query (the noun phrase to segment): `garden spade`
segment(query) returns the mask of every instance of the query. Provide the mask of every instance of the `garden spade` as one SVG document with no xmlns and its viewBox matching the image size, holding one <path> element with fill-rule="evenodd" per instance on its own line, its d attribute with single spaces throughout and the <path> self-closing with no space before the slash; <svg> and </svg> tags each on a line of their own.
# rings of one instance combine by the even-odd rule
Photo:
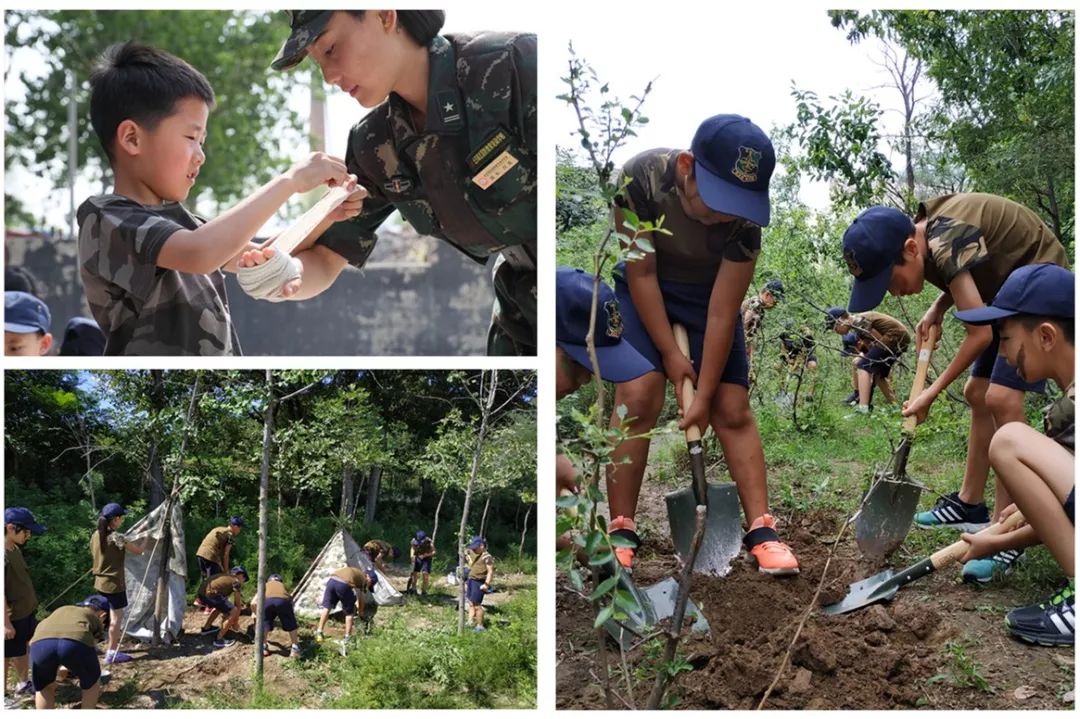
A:
<svg viewBox="0 0 1080 719">
<path fill-rule="evenodd" d="M 906 468 L 916 427 L 916 417 L 912 415 L 903 421 L 901 443 L 895 452 L 889 467 L 876 473 L 854 522 L 856 542 L 864 555 L 874 558 L 887 557 L 902 544 L 910 528 L 920 496 L 920 486 L 907 475 Z M 937 340 L 937 326 L 930 326 L 927 337 L 918 350 L 918 361 L 909 399 L 914 400 L 923 390 L 933 348 Z"/>
<path fill-rule="evenodd" d="M 668 578 L 649 586 L 642 588 L 637 587 L 628 573 L 623 572 L 618 583 L 619 589 L 629 592 L 637 604 L 637 611 L 627 612 L 628 618 L 620 622 L 609 620 L 605 623 L 606 630 L 624 649 L 628 649 L 645 636 L 661 621 L 673 617 L 679 586 L 675 578 Z M 692 618 L 691 632 L 704 634 L 709 632 L 709 623 L 693 601 L 688 599 L 685 616 Z"/>
<path fill-rule="evenodd" d="M 672 540 L 677 553 L 684 561 L 689 555 L 695 525 L 696 507 L 704 504 L 707 508 L 705 529 L 693 571 L 724 577 L 729 571 L 731 562 L 741 551 L 742 530 L 739 499 L 734 483 L 713 483 L 706 480 L 704 458 L 700 429 L 696 426 L 689 426 L 685 433 L 691 463 L 692 485 L 666 494 L 666 498 Z M 675 324 L 673 329 L 677 345 L 684 355 L 689 358 L 688 335 L 683 325 Z M 682 389 L 683 411 L 688 410 L 694 398 L 694 382 L 686 376 Z"/>
<path fill-rule="evenodd" d="M 843 614 L 877 602 L 890 600 L 900 588 L 916 580 L 957 561 L 965 554 L 969 545 L 961 539 L 939 550 L 935 553 L 898 573 L 890 569 L 850 585 L 848 593 L 841 601 L 823 608 L 823 613 L 827 615 Z M 1020 525 L 1024 520 L 1022 514 L 1017 511 L 1001 522 L 982 530 L 979 534 L 998 534 L 1010 531 Z"/>
</svg>

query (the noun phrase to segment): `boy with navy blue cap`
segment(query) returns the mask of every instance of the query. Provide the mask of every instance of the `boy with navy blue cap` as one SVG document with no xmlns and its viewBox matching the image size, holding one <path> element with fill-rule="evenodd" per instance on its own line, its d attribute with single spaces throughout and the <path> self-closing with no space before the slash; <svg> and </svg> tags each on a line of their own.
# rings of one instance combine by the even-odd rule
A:
<svg viewBox="0 0 1080 719">
<path fill-rule="evenodd" d="M 14 665 L 17 680 L 15 690 L 16 695 L 34 693 L 29 677 L 29 659 L 27 653 L 27 645 L 37 625 L 36 613 L 38 602 L 30 573 L 21 549 L 33 534 L 40 535 L 46 532 L 46 528 L 37 522 L 31 512 L 23 507 L 7 507 L 5 511 L 4 614 L 5 641 L 4 650 L 4 686 L 6 687 L 8 660 Z"/>
<path fill-rule="evenodd" d="M 58 608 L 38 625 L 31 640 L 30 658 L 32 666 L 32 680 L 35 691 L 35 705 L 38 710 L 55 708 L 56 679 L 62 666 L 68 674 L 77 677 L 82 692 L 81 709 L 94 709 L 100 696 L 102 671 L 95 648 L 109 626 L 109 602 L 106 597 L 96 594 L 88 597 L 77 605 L 71 605 Z"/>
<path fill-rule="evenodd" d="M 763 323 L 765 312 L 775 307 L 778 302 L 783 299 L 784 288 L 781 280 L 775 278 L 768 281 L 757 294 L 743 301 L 741 308 L 747 354 L 751 362 L 753 354 L 752 340 Z"/>
<path fill-rule="evenodd" d="M 1000 353 L 1027 382 L 1052 378 L 1065 393 L 1046 410 L 1043 435 L 1023 422 L 1012 422 L 997 430 L 990 445 L 990 464 L 1016 504 L 1001 513 L 1006 516 L 1016 509 L 1022 512 L 1028 526 L 1001 535 L 961 535 L 970 544 L 965 573 L 974 565 L 991 561 L 984 558 L 1017 551 L 1041 541 L 1059 563 L 1068 579 L 1064 587 L 1044 602 L 1011 611 L 1005 618 L 1009 631 L 1027 641 L 1047 645 L 1072 645 L 1074 641 L 1075 548 L 1074 543 L 1075 393 L 1074 308 L 1075 276 L 1069 271 L 1052 263 L 1022 266 L 1007 279 L 990 307 L 955 313 L 958 320 L 977 325 L 997 323 L 1000 335 Z M 983 572 L 971 571 L 977 577 Z"/>
<path fill-rule="evenodd" d="M 702 122 L 695 135 L 690 150 L 654 149 L 635 156 L 624 165 L 615 220 L 620 233 L 629 234 L 624 220 L 632 217 L 663 224 L 664 233 L 647 233 L 656 251 L 638 261 L 616 265 L 614 289 L 622 310 L 624 336 L 652 365 L 652 371 L 616 387 L 615 406 L 626 405 L 632 438 L 615 447 L 607 484 L 611 532 L 639 545 L 634 519 L 649 448 L 644 434 L 653 428 L 663 407 L 667 381 L 673 382 L 679 402 L 684 377 L 697 384 L 695 400 L 684 407 L 680 427 L 714 428 L 737 486 L 749 529 L 743 542 L 763 572 L 780 575 L 798 573 L 798 564 L 790 549 L 780 541 L 768 508 L 765 462 L 760 436 L 750 409 L 748 365 L 740 306 L 752 280 L 761 243 L 761 228 L 770 222 L 768 184 L 775 165 L 775 152 L 767 135 L 747 118 L 737 115 L 717 115 Z M 676 344 L 672 328 L 678 322 L 688 331 L 691 359 L 686 358 Z M 617 558 L 626 569 L 632 568 L 634 549 L 618 548 Z"/>
<path fill-rule="evenodd" d="M 410 541 L 410 557 L 413 563 L 413 569 L 407 585 L 407 590 L 422 595 L 428 594 L 428 590 L 432 561 L 436 553 L 432 539 L 427 536 L 425 531 L 419 529 Z M 418 591 L 416 583 L 418 575 L 422 575 L 422 585 Z"/>
<path fill-rule="evenodd" d="M 48 354 L 52 346 L 53 338 L 50 332 L 51 318 L 50 312 L 46 304 L 34 295 L 19 291 L 5 291 L 5 356 L 42 356 Z"/>
<path fill-rule="evenodd" d="M 479 536 L 474 536 L 467 547 L 466 559 L 468 572 L 466 582 L 466 597 L 471 606 L 470 615 L 474 631 L 484 631 L 484 610 L 482 604 L 484 596 L 491 588 L 494 569 L 494 558 L 487 550 L 486 538 Z"/>
<path fill-rule="evenodd" d="M 896 296 L 917 294 L 927 281 L 943 290 L 915 327 L 920 344 L 931 326 L 940 326 L 945 312 L 953 306 L 962 311 L 984 308 L 1013 271 L 1029 264 L 1051 263 L 1065 267 L 1069 264 L 1062 244 L 1033 211 L 1011 200 L 989 194 L 967 193 L 932 198 L 921 203 L 913 221 L 897 209 L 873 206 L 859 215 L 844 234 L 843 252 L 854 281 L 849 310 L 858 312 L 874 308 L 887 291 Z M 998 334 L 989 327 L 967 324 L 966 335 L 951 362 L 935 381 L 903 409 L 904 416 L 915 416 L 921 424 L 934 400 L 970 365 L 972 371 L 963 391 L 972 413 L 965 472 L 961 490 L 942 497 L 931 511 L 919 513 L 914 520 L 920 528 L 944 526 L 974 532 L 989 525 L 991 518 L 983 500 L 989 469 L 988 446 L 996 428 L 1024 418 L 1024 392 L 1044 390 L 1045 382 L 1024 380 L 998 353 Z M 998 481 L 995 520 L 1010 502 L 1007 489 Z"/>
</svg>

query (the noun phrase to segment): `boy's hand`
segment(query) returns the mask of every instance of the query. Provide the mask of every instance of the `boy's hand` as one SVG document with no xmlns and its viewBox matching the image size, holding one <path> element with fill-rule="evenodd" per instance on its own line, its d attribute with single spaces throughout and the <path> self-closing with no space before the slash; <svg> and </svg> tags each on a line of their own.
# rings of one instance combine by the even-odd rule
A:
<svg viewBox="0 0 1080 719">
<path fill-rule="evenodd" d="M 679 429 L 684 430 L 691 426 L 696 426 L 702 434 L 710 423 L 710 406 L 713 398 L 704 396 L 700 392 L 696 394 L 693 402 L 686 412 L 682 412 L 683 416 L 679 423 Z"/>
<path fill-rule="evenodd" d="M 1009 505 L 1004 509 L 1001 512 L 997 521 L 1000 523 L 1006 521 L 1010 516 L 1018 511 L 1018 509 L 1015 503 Z M 1027 525 L 1027 521 L 1021 521 L 1017 526 L 1005 532 L 1005 534 L 1019 529 Z"/>
<path fill-rule="evenodd" d="M 667 378 L 675 386 L 677 404 L 681 412 L 683 408 L 682 387 L 684 377 L 689 377 L 696 384 L 697 376 L 689 359 L 680 351 L 680 350 L 676 349 L 662 357 L 662 361 Z"/>
<path fill-rule="evenodd" d="M 904 401 L 901 415 L 904 417 L 915 416 L 917 425 L 925 422 L 930 408 L 936 397 L 930 390 L 924 390 L 913 400 Z"/>
<path fill-rule="evenodd" d="M 243 253 L 238 263 L 240 268 L 255 267 L 263 264 L 270 260 L 275 254 L 275 250 L 272 246 L 248 250 Z M 274 296 L 262 299 L 276 300 L 287 299 L 295 294 L 300 290 L 302 283 L 303 262 L 293 256 L 290 261 L 300 269 L 301 276 L 291 279 L 280 287 Z"/>
<path fill-rule="evenodd" d="M 917 345 L 921 346 L 928 334 L 930 326 L 938 326 L 937 336 L 940 338 L 941 334 L 944 311 L 940 309 L 936 300 L 928 309 L 922 318 L 916 326 L 916 337 Z"/>
<path fill-rule="evenodd" d="M 962 533 L 960 538 L 969 545 L 967 551 L 959 561 L 965 562 L 990 556 L 1007 547 L 1009 543 L 1004 538 L 1010 533 L 1000 534 L 988 534 L 982 532 L 978 533 Z"/>
<path fill-rule="evenodd" d="M 343 160 L 317 151 L 291 167 L 284 175 L 292 182 L 295 193 L 303 193 L 314 189 L 324 184 L 332 187 L 345 184 L 350 176 Z"/>
<path fill-rule="evenodd" d="M 368 191 L 362 186 L 356 183 L 355 190 L 326 218 L 331 221 L 336 222 L 351 219 L 357 216 L 361 213 L 364 199 L 368 197 Z M 356 181 L 355 176 L 349 175 L 349 182 L 354 185 Z"/>
</svg>

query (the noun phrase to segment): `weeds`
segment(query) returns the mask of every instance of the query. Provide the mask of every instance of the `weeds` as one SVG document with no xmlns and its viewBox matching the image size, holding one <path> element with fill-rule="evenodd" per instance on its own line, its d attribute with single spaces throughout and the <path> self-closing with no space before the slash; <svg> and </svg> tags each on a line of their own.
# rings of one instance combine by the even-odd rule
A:
<svg viewBox="0 0 1080 719">
<path fill-rule="evenodd" d="M 946 644 L 945 652 L 949 665 L 944 672 L 929 678 L 928 683 L 935 683 L 947 680 L 954 686 L 974 688 L 985 693 L 992 693 L 993 689 L 982 673 L 982 666 L 967 652 L 971 641 L 965 639 L 952 641 Z"/>
</svg>

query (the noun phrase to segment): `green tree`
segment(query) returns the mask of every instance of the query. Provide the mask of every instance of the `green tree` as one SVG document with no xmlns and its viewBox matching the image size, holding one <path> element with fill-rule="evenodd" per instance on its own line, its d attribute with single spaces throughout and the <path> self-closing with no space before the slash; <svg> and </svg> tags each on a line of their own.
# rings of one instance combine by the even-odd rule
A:
<svg viewBox="0 0 1080 719">
<path fill-rule="evenodd" d="M 305 73 L 270 73 L 269 65 L 287 32 L 286 24 L 270 12 L 232 11 L 107 11 L 103 10 L 23 11 L 6 11 L 6 39 L 9 61 L 14 48 L 32 48 L 46 69 L 42 76 L 21 73 L 20 80 L 27 89 L 25 101 L 8 103 L 5 151 L 5 168 L 17 165 L 61 185 L 66 184 L 68 74 L 74 72 L 78 109 L 78 167 L 92 179 L 107 187 L 111 171 L 90 123 L 88 76 L 96 57 L 110 44 L 132 40 L 159 47 L 180 57 L 205 74 L 216 93 L 217 107 L 210 117 L 206 146 L 207 160 L 187 202 L 193 207 L 208 199 L 217 209 L 235 202 L 282 170 L 288 164 L 279 149 L 291 135 L 299 144 L 299 118 L 288 107 L 288 96 L 295 83 L 307 82 Z"/>
</svg>

